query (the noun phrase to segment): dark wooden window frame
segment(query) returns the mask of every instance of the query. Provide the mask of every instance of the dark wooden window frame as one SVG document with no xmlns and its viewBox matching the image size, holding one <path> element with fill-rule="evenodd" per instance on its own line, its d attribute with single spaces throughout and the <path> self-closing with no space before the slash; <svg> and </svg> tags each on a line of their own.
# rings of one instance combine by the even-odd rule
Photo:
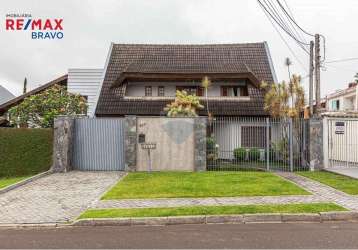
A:
<svg viewBox="0 0 358 250">
<path fill-rule="evenodd" d="M 240 89 L 240 95 L 232 96 L 229 97 L 243 97 L 248 96 L 248 87 L 245 85 L 246 86 L 229 85 L 227 86 L 221 86 L 221 96 L 228 96 L 228 90 L 229 88 L 233 88 L 237 90 Z"/>
<path fill-rule="evenodd" d="M 203 96 L 204 94 L 204 88 L 200 86 L 192 86 L 188 85 L 190 86 L 176 86 L 176 90 L 182 91 L 183 90 L 190 89 L 194 90 L 196 96 Z M 192 91 L 189 91 L 189 94 L 192 94 Z"/>
<path fill-rule="evenodd" d="M 165 96 L 165 86 L 158 86 L 158 94 L 157 92 L 158 96 Z"/>
<path fill-rule="evenodd" d="M 245 125 L 241 125 L 240 135 L 241 139 L 241 147 L 248 148 L 265 148 L 266 146 L 266 126 Z M 269 137 L 271 141 L 271 127 L 269 130 Z"/>
<path fill-rule="evenodd" d="M 152 96 L 152 86 L 145 86 L 145 96 Z"/>
</svg>

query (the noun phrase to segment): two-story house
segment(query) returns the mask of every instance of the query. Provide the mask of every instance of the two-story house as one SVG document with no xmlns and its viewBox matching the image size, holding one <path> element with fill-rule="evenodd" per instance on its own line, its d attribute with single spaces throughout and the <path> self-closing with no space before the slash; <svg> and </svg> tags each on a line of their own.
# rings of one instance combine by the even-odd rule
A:
<svg viewBox="0 0 358 250">
<path fill-rule="evenodd" d="M 326 96 L 326 111 L 358 111 L 358 83 L 354 82 L 353 83 L 349 83 L 348 88 L 342 90 L 338 90 L 335 92 Z"/>
<path fill-rule="evenodd" d="M 267 116 L 263 108 L 263 91 L 259 88 L 262 81 L 272 82 L 276 80 L 275 74 L 267 43 L 262 43 L 228 44 L 189 45 L 112 44 L 105 67 L 103 81 L 96 105 L 95 113 L 96 117 L 135 115 L 149 115 L 153 116 L 166 115 L 163 110 L 166 105 L 174 100 L 176 90 L 185 90 L 200 97 L 200 100 L 204 98 L 204 91 L 201 85 L 201 81 L 204 76 L 208 76 L 211 80 L 212 84 L 208 91 L 208 96 L 210 111 L 215 116 Z M 203 109 L 198 114 L 206 116 L 207 110 Z"/>
</svg>

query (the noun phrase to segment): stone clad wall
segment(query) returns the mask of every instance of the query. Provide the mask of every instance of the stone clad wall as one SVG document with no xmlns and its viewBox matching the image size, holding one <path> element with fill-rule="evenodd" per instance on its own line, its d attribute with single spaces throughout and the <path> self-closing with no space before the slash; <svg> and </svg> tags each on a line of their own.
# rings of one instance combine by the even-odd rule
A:
<svg viewBox="0 0 358 250">
<path fill-rule="evenodd" d="M 309 122 L 309 139 L 310 137 L 309 144 L 310 150 L 309 152 L 310 158 L 309 162 L 311 171 L 312 170 L 320 170 L 324 168 L 323 145 L 323 123 L 322 118 L 311 118 Z"/>
<path fill-rule="evenodd" d="M 74 124 L 75 120 L 74 117 L 62 116 L 58 116 L 54 121 L 54 140 L 53 159 L 52 172 L 67 172 L 72 170 L 72 146 L 73 140 Z"/>
<path fill-rule="evenodd" d="M 197 117 L 199 118 L 194 118 L 194 151 L 195 149 L 194 155 L 194 159 L 195 171 L 205 171 L 206 169 L 206 160 L 207 158 L 206 153 L 206 149 L 207 147 L 206 142 L 207 118 L 203 118 Z"/>
<path fill-rule="evenodd" d="M 137 120 L 136 116 L 129 116 L 125 117 L 125 132 L 124 130 L 125 138 L 125 170 L 128 171 L 134 171 L 136 170 L 137 158 Z"/>
</svg>

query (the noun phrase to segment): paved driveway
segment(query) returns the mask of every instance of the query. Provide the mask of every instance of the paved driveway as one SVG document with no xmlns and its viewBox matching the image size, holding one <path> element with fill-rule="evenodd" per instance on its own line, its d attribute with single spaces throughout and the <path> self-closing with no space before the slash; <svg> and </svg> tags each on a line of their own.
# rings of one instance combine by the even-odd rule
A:
<svg viewBox="0 0 358 250">
<path fill-rule="evenodd" d="M 67 173 L 58 173 L 47 176 L 8 192 L 0 195 L 0 224 L 17 223 L 46 223 L 65 222 L 73 220 L 82 212 L 93 203 L 97 201 L 104 192 L 118 181 L 124 174 L 123 172 L 85 172 L 74 171 Z"/>
</svg>

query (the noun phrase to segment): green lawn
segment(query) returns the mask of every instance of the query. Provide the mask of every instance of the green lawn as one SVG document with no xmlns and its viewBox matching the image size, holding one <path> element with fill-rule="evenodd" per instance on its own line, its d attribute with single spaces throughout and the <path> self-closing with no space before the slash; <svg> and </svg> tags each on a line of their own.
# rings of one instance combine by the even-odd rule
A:
<svg viewBox="0 0 358 250">
<path fill-rule="evenodd" d="M 305 195 L 310 193 L 272 173 L 264 172 L 153 172 L 153 173 L 139 172 L 135 173 L 130 173 L 121 181 L 103 196 L 102 199 L 124 199 L 147 198 L 163 198 L 186 197 L 225 197 L 248 196 L 288 195 Z"/>
<path fill-rule="evenodd" d="M 110 209 L 88 210 L 79 217 L 80 219 L 87 218 L 103 218 L 138 217 L 155 217 L 174 216 L 197 215 L 217 215 L 240 214 L 270 213 L 313 213 L 335 211 L 346 211 L 346 209 L 333 203 L 315 203 L 311 204 L 292 204 L 270 205 L 250 205 L 228 206 L 201 206 L 183 207 L 161 208 L 148 208 L 126 209 Z"/>
<path fill-rule="evenodd" d="M 31 176 L 24 176 L 22 177 L 14 177 L 4 178 L 0 178 L 0 189 L 5 188 L 5 187 L 13 184 L 23 180 L 30 177 Z"/>
<path fill-rule="evenodd" d="M 301 175 L 320 182 L 327 185 L 349 194 L 353 195 L 357 195 L 358 193 L 358 180 L 345 176 L 325 171 L 319 171 L 315 172 L 296 172 Z"/>
</svg>

